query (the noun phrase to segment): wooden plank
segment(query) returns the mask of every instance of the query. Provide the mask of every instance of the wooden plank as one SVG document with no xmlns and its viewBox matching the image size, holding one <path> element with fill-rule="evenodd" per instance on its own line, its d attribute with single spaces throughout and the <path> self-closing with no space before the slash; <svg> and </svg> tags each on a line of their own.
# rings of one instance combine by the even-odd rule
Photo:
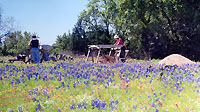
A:
<svg viewBox="0 0 200 112">
<path fill-rule="evenodd" d="M 122 45 L 88 45 L 89 48 L 94 48 L 98 49 L 103 48 L 120 48 L 124 46 Z"/>
<path fill-rule="evenodd" d="M 94 48 L 99 49 L 98 45 L 88 45 L 89 48 Z"/>
<path fill-rule="evenodd" d="M 100 49 L 101 48 L 120 48 L 124 46 L 122 45 L 98 45 Z"/>
</svg>

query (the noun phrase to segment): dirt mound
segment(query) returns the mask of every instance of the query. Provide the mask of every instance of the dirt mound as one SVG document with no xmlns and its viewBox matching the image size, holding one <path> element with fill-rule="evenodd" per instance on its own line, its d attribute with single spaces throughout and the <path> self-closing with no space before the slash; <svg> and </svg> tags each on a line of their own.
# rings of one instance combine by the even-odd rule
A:
<svg viewBox="0 0 200 112">
<path fill-rule="evenodd" d="M 184 64 L 194 64 L 196 63 L 187 58 L 178 54 L 174 54 L 170 55 L 166 57 L 157 64 L 166 65 L 175 65 L 180 66 Z"/>
<path fill-rule="evenodd" d="M 108 63 L 115 63 L 115 59 L 111 56 L 107 55 L 104 55 L 100 57 L 98 63 L 105 63 L 103 64 Z"/>
</svg>

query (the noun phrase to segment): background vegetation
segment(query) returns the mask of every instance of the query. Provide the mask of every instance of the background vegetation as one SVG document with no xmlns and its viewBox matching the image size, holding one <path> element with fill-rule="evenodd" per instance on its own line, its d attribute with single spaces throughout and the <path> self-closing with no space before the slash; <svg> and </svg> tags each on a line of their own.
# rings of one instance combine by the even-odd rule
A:
<svg viewBox="0 0 200 112">
<path fill-rule="evenodd" d="M 162 58 L 170 54 L 175 53 L 181 54 L 193 60 L 198 60 L 198 56 L 200 55 L 200 51 L 198 50 L 200 47 L 199 43 L 200 43 L 200 0 L 89 0 L 87 7 L 87 9 L 82 11 L 72 31 L 72 32 L 65 33 L 62 35 L 57 36 L 57 40 L 53 46 L 55 51 L 62 50 L 69 50 L 79 54 L 80 52 L 87 53 L 87 45 L 92 44 L 113 44 L 113 38 L 112 38 L 114 34 L 119 34 L 123 39 L 128 50 L 130 50 L 130 56 L 133 58 L 137 58 L 141 59 L 145 58 L 154 59 Z M 7 39 L 2 45 L 2 52 L 15 53 L 23 52 L 20 48 L 19 42 L 20 38 L 25 40 L 29 39 L 30 34 L 26 32 L 25 33 L 19 32 L 14 32 L 4 37 Z M 11 49 L 9 43 L 16 44 Z M 0 24 L 2 21 L 0 18 Z M 14 40 L 11 38 L 15 38 Z"/>
</svg>

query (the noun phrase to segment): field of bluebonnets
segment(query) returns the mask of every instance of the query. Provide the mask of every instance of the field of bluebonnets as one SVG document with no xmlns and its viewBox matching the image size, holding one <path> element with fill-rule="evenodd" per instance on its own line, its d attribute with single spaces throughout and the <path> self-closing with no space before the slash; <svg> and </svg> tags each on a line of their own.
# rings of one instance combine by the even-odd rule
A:
<svg viewBox="0 0 200 112">
<path fill-rule="evenodd" d="M 12 112 L 22 112 L 43 111 L 47 112 L 82 111 L 136 111 L 143 112 L 147 111 L 164 112 L 195 112 L 199 110 L 200 104 L 200 95 L 199 91 L 200 87 L 200 64 L 192 65 L 185 65 L 175 69 L 173 68 L 161 69 L 157 65 L 149 68 L 149 64 L 144 61 L 134 61 L 127 63 L 101 64 L 87 63 L 83 61 L 65 62 L 56 62 L 58 63 L 47 62 L 40 64 L 22 64 L 18 62 L 0 64 L 0 111 L 5 112 L 5 111 Z"/>
</svg>

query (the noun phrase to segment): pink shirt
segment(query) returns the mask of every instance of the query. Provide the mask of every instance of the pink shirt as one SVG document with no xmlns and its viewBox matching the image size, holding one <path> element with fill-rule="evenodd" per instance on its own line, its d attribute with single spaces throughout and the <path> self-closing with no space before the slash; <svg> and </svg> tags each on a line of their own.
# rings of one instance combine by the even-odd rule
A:
<svg viewBox="0 0 200 112">
<path fill-rule="evenodd" d="M 123 42 L 121 38 L 118 38 L 115 44 L 116 45 L 123 45 Z"/>
</svg>

